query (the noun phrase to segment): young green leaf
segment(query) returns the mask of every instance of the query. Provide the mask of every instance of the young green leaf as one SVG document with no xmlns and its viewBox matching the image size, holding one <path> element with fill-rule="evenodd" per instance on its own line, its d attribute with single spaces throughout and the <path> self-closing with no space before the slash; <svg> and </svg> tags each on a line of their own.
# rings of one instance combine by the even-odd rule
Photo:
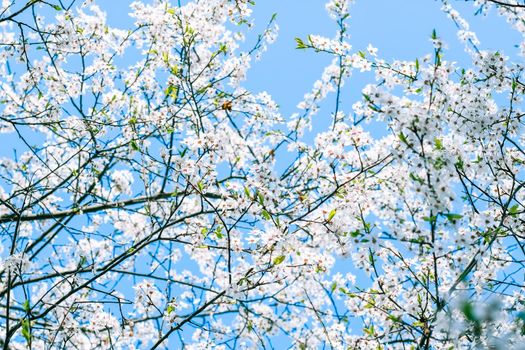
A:
<svg viewBox="0 0 525 350">
<path fill-rule="evenodd" d="M 23 321 L 22 319 L 22 335 L 29 345 L 31 342 L 31 337 L 32 339 L 31 331 L 30 322 L 28 319 L 24 319 Z"/>
<path fill-rule="evenodd" d="M 133 150 L 138 151 L 139 151 L 139 147 L 136 141 L 135 140 L 131 140 L 130 145 Z"/>
<path fill-rule="evenodd" d="M 296 36 L 295 40 L 297 44 L 296 49 L 303 49 L 307 48 L 307 46 L 303 41 L 303 40 L 297 37 Z"/>
<path fill-rule="evenodd" d="M 278 265 L 282 263 L 285 259 L 286 257 L 283 255 L 281 255 L 277 257 L 273 260 L 274 265 Z"/>
<path fill-rule="evenodd" d="M 269 221 L 270 219 L 271 221 L 271 217 L 269 213 L 264 209 L 262 211 L 262 215 L 264 219 Z"/>
<path fill-rule="evenodd" d="M 336 214 L 336 209 L 332 209 L 329 213 L 327 218 L 327 222 L 329 222 L 333 219 Z"/>
<path fill-rule="evenodd" d="M 443 214 L 449 221 L 454 222 L 455 222 L 460 219 L 463 218 L 463 215 L 451 213 L 446 213 L 444 214 Z"/>
</svg>

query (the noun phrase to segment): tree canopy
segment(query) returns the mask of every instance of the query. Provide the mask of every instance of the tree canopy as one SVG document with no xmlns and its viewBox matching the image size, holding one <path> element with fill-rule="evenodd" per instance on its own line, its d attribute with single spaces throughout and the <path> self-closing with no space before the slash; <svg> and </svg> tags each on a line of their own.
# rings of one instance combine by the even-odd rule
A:
<svg viewBox="0 0 525 350">
<path fill-rule="evenodd" d="M 332 58 L 319 79 L 306 92 L 294 115 L 284 115 L 270 94 L 245 88 L 247 71 L 278 37 L 278 17 L 270 17 L 264 30 L 253 31 L 252 16 L 258 5 L 249 0 L 144 1 L 130 3 L 131 28 L 112 26 L 97 1 L 63 0 L 2 1 L 0 8 L 0 268 L 0 346 L 6 349 L 489 349 L 519 349 L 525 342 L 525 131 L 523 115 L 525 37 L 525 3 L 515 0 L 469 0 L 476 15 L 500 16 L 522 37 L 515 54 L 484 48 L 452 1 L 442 0 L 442 9 L 454 23 L 469 60 L 465 66 L 447 58 L 447 48 L 438 31 L 429 34 L 433 50 L 411 61 L 382 59 L 376 47 L 354 48 L 349 33 L 352 0 L 328 0 L 325 11 L 338 27 L 332 38 L 313 34 L 290 43 L 299 50 Z M 370 71 L 375 80 L 357 88 L 362 97 L 350 104 L 342 103 L 343 86 L 353 74 Z M 329 120 L 327 129 L 311 129 L 314 117 Z M 371 131 L 374 123 L 385 128 L 380 136 Z"/>
</svg>

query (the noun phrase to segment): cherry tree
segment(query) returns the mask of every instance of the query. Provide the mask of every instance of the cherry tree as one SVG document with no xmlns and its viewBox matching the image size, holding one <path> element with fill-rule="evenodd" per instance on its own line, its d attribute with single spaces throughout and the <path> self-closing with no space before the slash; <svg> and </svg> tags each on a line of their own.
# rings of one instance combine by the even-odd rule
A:
<svg viewBox="0 0 525 350">
<path fill-rule="evenodd" d="M 258 6 L 249 0 L 144 1 L 130 3 L 131 27 L 118 29 L 106 20 L 106 13 L 93 1 L 3 1 L 0 13 L 0 127 L 2 150 L 0 163 L 0 345 L 5 349 L 234 349 L 283 348 L 312 349 L 518 349 L 525 341 L 525 203 L 525 144 L 522 105 L 525 38 L 519 43 L 516 57 L 485 49 L 453 2 L 442 0 L 442 10 L 457 27 L 457 40 L 463 43 L 470 64 L 463 66 L 446 57 L 450 54 L 438 32 L 428 33 L 434 50 L 411 61 L 382 59 L 372 42 L 367 48 L 354 48 L 349 33 L 352 0 L 329 0 L 326 5 L 327 14 L 338 26 L 332 38 L 312 34 L 291 44 L 308 54 L 329 56 L 331 61 L 291 116 L 283 115 L 269 93 L 248 90 L 244 80 L 252 62 L 261 58 L 278 34 L 278 18 L 270 17 L 264 30 L 254 32 L 252 14 Z M 479 15 L 504 17 L 512 29 L 525 36 L 525 5 L 518 1 L 475 0 L 471 11 Z M 362 98 L 347 105 L 343 87 L 353 75 L 372 71 L 375 80 L 359 88 Z M 323 131 L 312 127 L 316 118 L 331 121 Z M 385 133 L 377 137 L 371 130 L 371 122 L 383 126 Z"/>
</svg>

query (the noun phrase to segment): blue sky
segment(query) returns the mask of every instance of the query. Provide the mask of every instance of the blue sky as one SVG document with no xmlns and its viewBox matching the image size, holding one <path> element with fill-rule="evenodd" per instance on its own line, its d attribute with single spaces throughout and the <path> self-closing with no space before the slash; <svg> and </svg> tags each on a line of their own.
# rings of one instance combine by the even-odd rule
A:
<svg viewBox="0 0 525 350">
<path fill-rule="evenodd" d="M 310 89 L 315 80 L 321 77 L 324 66 L 329 63 L 330 57 L 326 54 L 295 49 L 295 37 L 305 38 L 309 34 L 318 34 L 333 38 L 336 31 L 336 25 L 328 16 L 324 8 L 325 1 L 315 0 L 258 0 L 254 9 L 254 16 L 257 27 L 262 30 L 267 20 L 274 13 L 278 14 L 277 20 L 280 27 L 280 33 L 277 42 L 271 46 L 259 62 L 254 63 L 245 85 L 249 88 L 268 91 L 280 105 L 284 116 L 288 116 L 295 111 L 295 106 Z M 469 58 L 464 52 L 463 45 L 456 39 L 455 26 L 440 9 L 442 2 L 433 0 L 357 0 L 351 10 L 351 17 L 349 21 L 350 42 L 356 51 L 365 49 L 369 43 L 378 48 L 378 56 L 390 60 L 394 59 L 411 60 L 432 52 L 432 46 L 429 38 L 434 28 L 448 45 L 449 49 L 445 54 L 449 60 L 467 63 Z M 513 56 L 517 52 L 513 45 L 519 42 L 519 37 L 493 10 L 490 17 L 474 16 L 475 9 L 470 2 L 456 1 L 452 3 L 470 23 L 472 28 L 478 35 L 482 49 L 503 49 L 506 55 Z M 370 81 L 371 75 L 356 74 L 346 85 L 342 98 L 344 111 L 348 113 L 352 104 L 361 97 L 361 88 Z M 333 95 L 328 98 L 334 99 Z"/>
</svg>

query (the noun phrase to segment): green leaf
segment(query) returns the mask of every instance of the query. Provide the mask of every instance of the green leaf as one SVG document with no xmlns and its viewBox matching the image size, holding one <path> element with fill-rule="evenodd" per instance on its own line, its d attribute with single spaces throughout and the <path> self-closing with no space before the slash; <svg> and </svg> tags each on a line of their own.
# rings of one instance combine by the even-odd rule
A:
<svg viewBox="0 0 525 350">
<path fill-rule="evenodd" d="M 162 58 L 165 63 L 169 63 L 169 56 L 167 52 L 165 51 L 163 52 L 162 53 Z"/>
<path fill-rule="evenodd" d="M 520 206 L 517 204 L 515 204 L 509 208 L 508 211 L 511 216 L 516 216 L 518 214 Z"/>
<path fill-rule="evenodd" d="M 456 167 L 460 170 L 464 170 L 464 164 L 463 160 L 459 158 L 455 164 Z"/>
<path fill-rule="evenodd" d="M 442 169 L 447 164 L 445 160 L 441 157 L 438 157 L 434 163 L 435 168 L 438 170 Z"/>
<path fill-rule="evenodd" d="M 334 281 L 331 285 L 331 289 L 330 287 L 332 293 L 336 290 L 337 286 L 337 282 Z"/>
<path fill-rule="evenodd" d="M 350 235 L 355 238 L 356 236 L 357 238 L 360 234 L 360 230 L 357 230 L 350 232 Z"/>
<path fill-rule="evenodd" d="M 178 94 L 179 88 L 178 86 L 170 85 L 168 85 L 164 92 L 166 97 L 171 97 L 174 99 L 176 99 Z"/>
<path fill-rule="evenodd" d="M 475 314 L 474 308 L 472 303 L 468 302 L 464 302 L 461 308 L 461 309 L 466 319 L 472 322 L 477 322 L 478 320 Z"/>
<path fill-rule="evenodd" d="M 28 319 L 24 319 L 23 321 L 22 319 L 22 336 L 24 337 L 28 344 L 30 344 L 31 340 L 31 333 L 30 322 Z"/>
<path fill-rule="evenodd" d="M 166 97 L 170 96 L 170 95 L 172 91 L 173 87 L 172 85 L 167 85 L 169 86 L 165 89 L 164 93 Z"/>
<path fill-rule="evenodd" d="M 281 255 L 277 257 L 273 260 L 274 265 L 278 265 L 282 263 L 285 260 L 286 256 L 282 255 Z"/>
<path fill-rule="evenodd" d="M 464 217 L 463 216 L 463 215 L 451 213 L 447 213 L 443 214 L 449 221 L 454 222 Z"/>
<path fill-rule="evenodd" d="M 131 140 L 130 145 L 133 150 L 138 151 L 139 151 L 139 147 L 135 140 Z"/>
<path fill-rule="evenodd" d="M 201 192 L 202 192 L 204 188 L 204 183 L 203 185 L 202 181 L 200 181 L 197 183 L 197 187 L 200 193 Z"/>
<path fill-rule="evenodd" d="M 263 205 L 264 203 L 264 197 L 259 191 L 257 194 L 257 199 L 258 197 L 259 204 Z"/>
<path fill-rule="evenodd" d="M 363 328 L 363 330 L 366 334 L 370 336 L 374 336 L 375 334 L 374 326 L 372 325 L 368 328 Z"/>
<path fill-rule="evenodd" d="M 262 215 L 264 219 L 269 221 L 270 219 L 271 221 L 271 216 L 264 208 L 262 211 Z"/>
<path fill-rule="evenodd" d="M 416 58 L 415 62 L 415 66 L 416 72 L 418 72 L 420 67 L 418 59 Z"/>
<path fill-rule="evenodd" d="M 329 222 L 333 219 L 336 214 L 336 209 L 332 209 L 328 215 L 327 220 L 327 222 Z"/>
<path fill-rule="evenodd" d="M 472 161 L 472 163 L 478 164 L 482 162 L 483 160 L 483 158 L 482 157 L 478 155 L 476 159 L 477 160 Z"/>
<path fill-rule="evenodd" d="M 401 141 L 407 145 L 410 145 L 406 137 L 402 131 L 398 136 Z"/>
<path fill-rule="evenodd" d="M 409 175 L 410 179 L 411 179 L 417 182 L 422 185 L 423 183 L 424 185 L 424 180 L 420 177 L 419 176 L 412 173 L 409 173 Z"/>
<path fill-rule="evenodd" d="M 434 143 L 437 150 L 443 150 L 444 148 L 442 141 L 442 140 L 436 137 L 435 139 L 434 137 Z"/>
<path fill-rule="evenodd" d="M 351 298 L 355 298 L 357 296 L 354 293 L 348 292 L 345 288 L 341 287 L 340 286 L 339 291 L 342 293 L 346 295 Z"/>
<path fill-rule="evenodd" d="M 170 315 L 175 309 L 176 308 L 172 305 L 168 305 L 166 310 L 168 315 Z"/>
<path fill-rule="evenodd" d="M 303 40 L 297 37 L 296 36 L 295 40 L 297 44 L 296 49 L 306 49 L 307 47 L 303 41 Z"/>
<path fill-rule="evenodd" d="M 375 307 L 375 302 L 373 300 L 369 300 L 371 301 L 368 301 L 366 305 L 363 307 L 366 309 L 371 309 Z"/>
<path fill-rule="evenodd" d="M 57 11 L 61 11 L 63 10 L 61 6 L 59 5 L 52 5 L 53 8 Z"/>
<path fill-rule="evenodd" d="M 424 221 L 433 223 L 434 222 L 437 220 L 437 216 L 433 215 L 435 216 L 425 217 L 423 217 L 423 219 Z"/>
<path fill-rule="evenodd" d="M 381 112 L 381 109 L 373 105 L 369 105 L 368 108 L 369 108 L 375 112 Z"/>
<path fill-rule="evenodd" d="M 386 317 L 390 320 L 397 323 L 401 322 L 401 318 L 397 316 L 395 316 L 391 314 L 390 314 Z"/>
<path fill-rule="evenodd" d="M 218 226 L 215 232 L 216 235 L 218 239 L 221 239 L 225 236 L 222 233 L 222 226 Z"/>
<path fill-rule="evenodd" d="M 30 313 L 29 312 L 31 308 L 30 309 L 30 304 L 29 300 L 25 300 L 23 304 L 23 308 L 26 313 Z"/>
</svg>

